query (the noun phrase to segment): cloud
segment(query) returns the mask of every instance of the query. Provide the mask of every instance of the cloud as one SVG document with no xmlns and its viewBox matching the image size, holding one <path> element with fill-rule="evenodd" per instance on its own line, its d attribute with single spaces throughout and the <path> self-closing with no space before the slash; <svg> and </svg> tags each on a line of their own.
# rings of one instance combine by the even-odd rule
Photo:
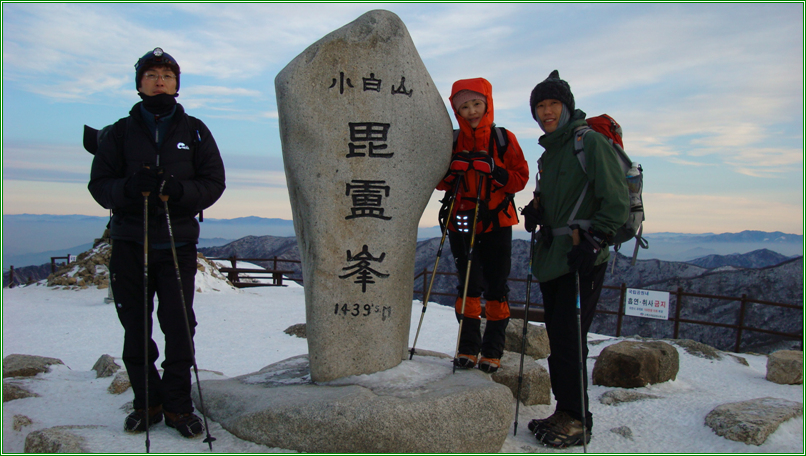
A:
<svg viewBox="0 0 806 456">
<path fill-rule="evenodd" d="M 705 233 L 735 232 L 743 230 L 778 231 L 803 234 L 803 218 L 802 193 L 799 202 L 791 203 L 780 200 L 772 200 L 768 198 L 724 195 L 655 193 L 644 193 L 643 197 L 647 211 L 647 219 L 644 223 L 645 232 L 672 232 Z M 740 219 L 741 225 L 736 225 Z"/>
<path fill-rule="evenodd" d="M 92 157 L 80 145 L 48 144 L 35 144 L 11 142 L 3 142 L 3 171 L 4 189 L 6 181 L 26 181 L 64 183 L 88 183 Z"/>
</svg>

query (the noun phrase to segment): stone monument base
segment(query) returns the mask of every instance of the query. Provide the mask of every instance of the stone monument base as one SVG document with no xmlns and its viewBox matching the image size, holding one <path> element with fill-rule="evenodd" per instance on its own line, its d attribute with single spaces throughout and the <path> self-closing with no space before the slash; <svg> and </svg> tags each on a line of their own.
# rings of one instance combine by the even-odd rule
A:
<svg viewBox="0 0 806 456">
<path fill-rule="evenodd" d="M 367 375 L 353 376 L 316 384 L 311 381 L 307 355 L 297 356 L 268 366 L 255 373 L 224 380 L 207 380 L 201 382 L 207 416 L 241 439 L 277 448 L 315 453 L 492 453 L 499 452 L 510 430 L 514 411 L 514 400 L 509 388 L 492 381 L 489 376 L 476 369 L 452 372 L 451 357 L 419 349 L 416 356 L 391 369 Z M 198 388 L 193 388 L 194 403 L 199 407 Z"/>
</svg>

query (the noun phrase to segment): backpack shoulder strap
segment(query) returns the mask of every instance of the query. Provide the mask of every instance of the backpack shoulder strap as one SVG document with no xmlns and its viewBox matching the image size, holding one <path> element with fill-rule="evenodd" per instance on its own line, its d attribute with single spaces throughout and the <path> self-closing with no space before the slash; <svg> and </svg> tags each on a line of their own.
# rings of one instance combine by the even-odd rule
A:
<svg viewBox="0 0 806 456">
<path fill-rule="evenodd" d="M 502 127 L 498 127 L 493 124 L 491 131 L 491 136 L 494 140 L 496 148 L 498 152 L 499 159 L 503 162 L 504 155 L 508 147 L 508 134 L 506 129 Z"/>
<path fill-rule="evenodd" d="M 591 225 L 589 220 L 576 220 L 576 216 L 591 183 L 587 181 L 568 219 L 566 226 L 554 229 L 552 234 L 556 236 L 560 235 L 571 234 L 570 226 L 575 224 L 580 226 L 584 230 L 588 229 Z M 574 153 L 580 164 L 584 173 L 587 174 L 586 167 L 586 159 L 584 149 L 584 136 L 592 129 L 587 126 L 581 126 L 575 129 L 574 142 Z"/>
<path fill-rule="evenodd" d="M 587 174 L 586 165 L 586 158 L 584 150 L 584 137 L 588 132 L 592 130 L 589 126 L 582 126 L 575 129 L 574 146 L 574 152 L 581 166 L 583 171 Z"/>
</svg>

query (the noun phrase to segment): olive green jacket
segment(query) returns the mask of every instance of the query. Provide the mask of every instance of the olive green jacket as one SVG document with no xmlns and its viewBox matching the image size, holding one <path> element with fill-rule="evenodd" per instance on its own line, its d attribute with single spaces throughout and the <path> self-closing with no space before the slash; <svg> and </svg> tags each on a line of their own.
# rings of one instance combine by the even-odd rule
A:
<svg viewBox="0 0 806 456">
<path fill-rule="evenodd" d="M 540 203 L 544 209 L 543 223 L 554 229 L 566 226 L 569 218 L 586 183 L 591 184 L 574 219 L 591 221 L 593 229 L 611 235 L 626 222 L 629 214 L 629 200 L 626 180 L 615 152 L 604 136 L 592 130 L 584 135 L 584 148 L 587 173 L 583 170 L 574 150 L 575 129 L 587 125 L 584 112 L 576 109 L 567 124 L 550 133 L 540 137 L 539 142 L 546 150 L 541 156 L 542 170 L 539 175 Z M 552 280 L 570 272 L 566 257 L 573 245 L 571 235 L 554 236 L 549 248 L 540 241 L 535 247 L 532 271 L 539 283 Z M 596 266 L 609 260 L 609 249 L 601 249 L 595 262 Z"/>
</svg>

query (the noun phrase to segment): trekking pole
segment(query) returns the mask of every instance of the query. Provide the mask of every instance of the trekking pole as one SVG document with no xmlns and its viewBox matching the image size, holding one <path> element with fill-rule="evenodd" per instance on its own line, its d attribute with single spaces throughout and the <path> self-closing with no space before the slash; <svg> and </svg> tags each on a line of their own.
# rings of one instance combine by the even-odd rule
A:
<svg viewBox="0 0 806 456">
<path fill-rule="evenodd" d="M 211 452 L 212 450 L 212 442 L 216 440 L 210 434 L 206 416 L 206 410 L 203 399 L 195 354 L 195 350 L 192 337 L 191 330 L 188 319 L 187 310 L 182 283 L 175 243 L 169 211 L 168 202 L 168 196 L 160 194 L 159 197 L 163 201 L 169 235 L 172 254 L 176 273 L 180 296 L 180 300 L 185 318 L 184 319 L 187 332 L 188 338 L 196 381 L 199 394 L 200 405 L 203 411 L 202 414 L 206 434 L 206 438 L 202 441 L 208 444 Z"/>
<path fill-rule="evenodd" d="M 587 428 L 586 421 L 587 421 L 585 401 L 584 367 L 583 340 L 581 326 L 581 305 L 579 272 L 575 271 L 575 278 L 576 315 L 576 320 L 578 335 L 579 357 L 579 374 L 580 388 L 581 410 L 581 419 L 583 434 L 583 452 L 587 454 Z M 572 231 L 572 241 L 575 246 L 580 243 L 579 231 L 576 229 Z"/>
<path fill-rule="evenodd" d="M 464 321 L 464 314 L 466 302 L 469 278 L 471 269 L 472 257 L 474 252 L 474 248 L 476 231 L 476 227 L 478 220 L 479 205 L 481 194 L 483 175 L 479 174 L 476 204 L 474 210 L 474 214 L 471 231 L 470 247 L 469 249 L 463 291 L 461 311 L 459 315 L 459 328 L 456 345 L 455 354 L 453 365 L 453 372 L 455 375 L 456 365 L 458 360 L 460 340 Z"/>
<path fill-rule="evenodd" d="M 514 430 L 513 435 L 517 435 L 518 421 L 518 416 L 523 376 L 524 357 L 525 351 L 527 333 L 528 315 L 530 304 L 530 295 L 532 279 L 532 264 L 534 253 L 534 249 L 536 237 L 538 230 L 536 229 L 531 233 L 530 248 L 530 253 L 528 265 L 528 272 L 526 290 L 526 299 L 524 317 L 524 321 L 522 333 L 522 338 L 520 364 L 518 383 L 518 389 L 516 399 L 516 406 L 514 426 Z"/>
<path fill-rule="evenodd" d="M 415 349 L 431 292 L 435 279 L 437 270 L 442 253 L 444 244 L 448 230 L 449 220 L 447 220 L 443 229 L 434 267 L 427 291 L 423 300 L 423 306 L 418 326 L 413 344 L 410 350 L 410 360 L 412 359 L 415 353 Z M 449 197 L 450 199 L 450 203 L 448 211 L 448 219 L 452 215 L 455 199 L 455 197 L 459 187 L 461 176 L 457 176 L 453 189 Z"/>
<path fill-rule="evenodd" d="M 146 437 L 145 444 L 147 453 L 150 453 L 150 438 L 149 429 L 150 425 L 149 404 L 149 372 L 150 368 L 149 364 L 149 331 L 149 318 L 150 314 L 149 310 L 148 287 L 148 199 L 151 192 L 142 192 L 144 199 L 144 285 L 144 360 L 145 386 L 145 417 Z"/>
</svg>

